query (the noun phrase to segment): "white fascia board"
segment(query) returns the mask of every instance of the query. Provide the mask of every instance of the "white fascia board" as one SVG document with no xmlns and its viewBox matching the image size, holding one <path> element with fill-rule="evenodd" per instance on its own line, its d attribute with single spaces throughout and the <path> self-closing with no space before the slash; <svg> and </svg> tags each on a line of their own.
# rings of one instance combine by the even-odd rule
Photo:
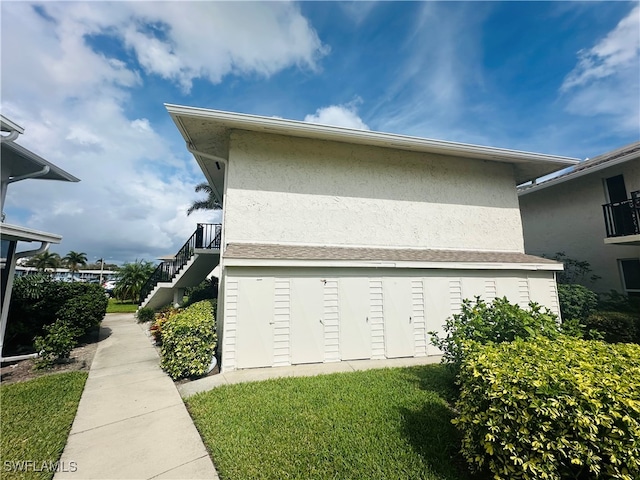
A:
<svg viewBox="0 0 640 480">
<path fill-rule="evenodd" d="M 631 153 L 615 159 L 608 162 L 604 162 L 597 165 L 580 170 L 576 172 L 570 172 L 558 177 L 547 180 L 541 183 L 518 190 L 518 196 L 523 196 L 527 194 L 541 190 L 545 188 L 560 184 L 583 176 L 598 172 L 607 168 L 619 165 L 638 158 L 638 152 L 631 152 Z"/>
<path fill-rule="evenodd" d="M 307 268 L 386 268 L 409 269 L 439 269 L 462 270 L 493 270 L 562 271 L 564 266 L 560 263 L 489 263 L 479 262 L 475 263 L 469 262 L 408 262 L 404 261 L 392 262 L 360 261 L 336 260 L 304 260 L 252 259 L 224 258 L 224 267 L 284 267 Z"/>
<path fill-rule="evenodd" d="M 58 244 L 62 241 L 62 236 L 56 234 L 29 229 L 25 227 L 3 223 L 0 226 L 0 235 L 3 240 L 31 242 L 45 242 Z"/>
<path fill-rule="evenodd" d="M 24 134 L 24 128 L 19 125 L 8 118 L 1 114 L 0 115 L 0 130 L 7 132 L 15 131 L 20 134 Z"/>
<path fill-rule="evenodd" d="M 580 159 L 574 158 L 461 143 L 349 128 L 315 124 L 306 122 L 244 114 L 169 104 L 164 105 L 176 122 L 181 116 L 208 119 L 230 129 L 237 129 L 300 137 L 401 149 L 419 152 L 424 152 L 514 163 L 545 163 L 557 165 L 559 169 L 579 163 Z M 189 142 L 187 132 L 183 130 L 182 135 Z"/>
</svg>

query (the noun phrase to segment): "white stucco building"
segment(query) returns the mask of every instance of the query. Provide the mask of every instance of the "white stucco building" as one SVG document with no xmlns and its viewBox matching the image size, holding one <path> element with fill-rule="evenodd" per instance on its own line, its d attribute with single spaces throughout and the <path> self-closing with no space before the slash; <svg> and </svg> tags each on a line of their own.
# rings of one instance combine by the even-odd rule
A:
<svg viewBox="0 0 640 480">
<path fill-rule="evenodd" d="M 608 292 L 612 290 L 640 297 L 640 141 L 616 150 L 582 162 L 564 174 L 543 182 L 520 188 L 519 195 L 524 231 L 526 251 L 530 254 L 551 256 L 557 252 L 563 252 L 570 258 L 589 262 L 594 273 L 602 278 L 594 282 L 585 281 L 586 286 L 598 292 Z"/>
<path fill-rule="evenodd" d="M 220 248 L 220 288 L 217 317 L 222 370 L 363 359 L 375 359 L 438 355 L 437 349 L 429 344 L 427 331 L 439 330 L 447 317 L 459 310 L 463 298 L 505 296 L 525 307 L 531 299 L 559 312 L 554 273 L 563 267 L 555 262 L 525 254 L 516 185 L 576 163 L 576 159 L 312 124 L 279 119 L 168 105 L 168 110 L 224 208 Z"/>
</svg>

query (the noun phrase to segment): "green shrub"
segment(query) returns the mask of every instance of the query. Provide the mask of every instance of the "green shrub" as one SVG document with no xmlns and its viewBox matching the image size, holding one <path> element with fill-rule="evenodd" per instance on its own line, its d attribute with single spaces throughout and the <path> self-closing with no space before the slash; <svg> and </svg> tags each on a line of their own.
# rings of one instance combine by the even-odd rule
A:
<svg viewBox="0 0 640 480">
<path fill-rule="evenodd" d="M 102 286 L 79 282 L 70 283 L 54 281 L 50 276 L 42 275 L 26 275 L 15 279 L 7 325 L 6 341 L 10 348 L 19 345 L 32 346 L 34 336 L 46 335 L 44 327 L 52 324 L 58 320 L 62 320 L 75 331 L 76 337 L 81 335 L 100 323 L 106 311 L 107 301 Z"/>
<path fill-rule="evenodd" d="M 486 303 L 477 296 L 474 304 L 466 298 L 462 303 L 461 312 L 447 319 L 444 328 L 447 334 L 445 338 L 440 338 L 436 332 L 430 332 L 432 343 L 443 351 L 443 361 L 452 365 L 454 369 L 458 368 L 465 354 L 464 346 L 467 342 L 472 341 L 480 344 L 509 342 L 519 338 L 529 338 L 540 335 L 555 339 L 561 333 L 556 316 L 545 307 L 544 311 L 539 305 L 532 302 L 529 306 L 530 310 L 523 309 L 517 305 L 510 304 L 507 298 L 497 298 L 490 304 Z"/>
<path fill-rule="evenodd" d="M 609 293 L 602 294 L 599 300 L 598 307 L 598 311 L 609 311 L 624 312 L 640 314 L 640 298 L 636 297 L 632 297 L 619 293 L 612 289 Z"/>
<path fill-rule="evenodd" d="M 85 284 L 78 284 L 80 288 L 76 287 L 68 290 L 75 292 L 76 294 L 67 300 L 60 308 L 57 313 L 57 321 L 61 321 L 67 324 L 75 333 L 76 337 L 80 337 L 92 329 L 100 324 L 106 312 L 108 301 L 103 290 L 99 285 Z"/>
<path fill-rule="evenodd" d="M 203 300 L 211 300 L 217 298 L 218 290 L 218 279 L 214 277 L 213 278 L 204 280 L 197 286 L 187 290 L 188 299 L 185 305 L 185 307 Z"/>
<path fill-rule="evenodd" d="M 136 315 L 138 322 L 143 323 L 151 321 L 153 321 L 155 317 L 155 313 L 153 309 L 148 307 L 142 307 L 137 310 Z"/>
<path fill-rule="evenodd" d="M 594 312 L 598 304 L 598 295 L 580 284 L 558 284 L 558 294 L 561 314 L 563 321 L 576 320 L 582 321 L 587 318 L 590 314 Z"/>
<path fill-rule="evenodd" d="M 614 345 L 565 337 L 554 340 L 539 337 L 528 341 L 519 340 L 509 343 L 481 346 L 470 350 L 462 365 L 459 378 L 461 390 L 456 406 L 459 414 L 454 422 L 463 435 L 462 453 L 474 470 L 490 470 L 495 479 L 577 479 L 598 478 L 634 480 L 640 478 L 640 346 L 632 344 Z"/>
<path fill-rule="evenodd" d="M 34 340 L 34 345 L 40 355 L 36 361 L 36 368 L 42 368 L 50 367 L 56 361 L 62 359 L 69 358 L 70 353 L 77 343 L 75 331 L 70 325 L 63 321 L 56 321 L 54 324 L 44 326 L 45 336 L 37 336 Z"/>
<path fill-rule="evenodd" d="M 174 379 L 204 375 L 207 371 L 214 353 L 217 339 L 215 331 L 215 326 L 212 301 L 204 300 L 188 307 L 169 319 L 162 327 L 161 367 Z"/>
<path fill-rule="evenodd" d="M 592 337 L 596 331 L 599 337 L 603 340 L 610 343 L 640 343 L 640 319 L 637 313 L 632 313 L 616 311 L 599 311 L 589 316 L 585 321 L 585 329 Z"/>
</svg>

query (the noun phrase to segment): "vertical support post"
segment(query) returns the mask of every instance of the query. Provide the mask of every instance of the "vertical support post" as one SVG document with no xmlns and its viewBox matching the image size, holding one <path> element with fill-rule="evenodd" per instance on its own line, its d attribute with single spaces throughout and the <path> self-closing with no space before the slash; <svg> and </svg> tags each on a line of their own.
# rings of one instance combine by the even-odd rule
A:
<svg viewBox="0 0 640 480">
<path fill-rule="evenodd" d="M 173 303 L 175 308 L 179 307 L 182 302 L 184 296 L 185 290 L 184 288 L 175 288 L 173 292 L 174 292 Z"/>
<path fill-rule="evenodd" d="M 195 243 L 195 248 L 203 248 L 204 236 L 204 228 L 202 224 L 197 224 Z"/>
<path fill-rule="evenodd" d="M 0 286 L 2 294 L 1 300 L 0 315 L 0 357 L 1 359 L 4 345 L 4 340 L 7 322 L 14 277 L 15 273 L 16 260 L 15 253 L 18 241 L 10 241 L 5 261 L 5 266 L 2 272 L 2 285 Z"/>
</svg>

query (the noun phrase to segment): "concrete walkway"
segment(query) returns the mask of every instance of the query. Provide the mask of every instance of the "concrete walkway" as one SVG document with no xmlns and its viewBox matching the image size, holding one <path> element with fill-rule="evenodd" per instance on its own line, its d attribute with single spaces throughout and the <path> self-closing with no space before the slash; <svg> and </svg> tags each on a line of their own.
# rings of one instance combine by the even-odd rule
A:
<svg viewBox="0 0 640 480">
<path fill-rule="evenodd" d="M 54 480 L 70 479 L 218 479 L 217 472 L 173 382 L 159 367 L 159 358 L 142 326 L 136 323 L 133 314 L 108 314 L 102 324 L 99 342 L 68 441 L 61 458 L 62 471 L 56 473 Z"/>
</svg>

